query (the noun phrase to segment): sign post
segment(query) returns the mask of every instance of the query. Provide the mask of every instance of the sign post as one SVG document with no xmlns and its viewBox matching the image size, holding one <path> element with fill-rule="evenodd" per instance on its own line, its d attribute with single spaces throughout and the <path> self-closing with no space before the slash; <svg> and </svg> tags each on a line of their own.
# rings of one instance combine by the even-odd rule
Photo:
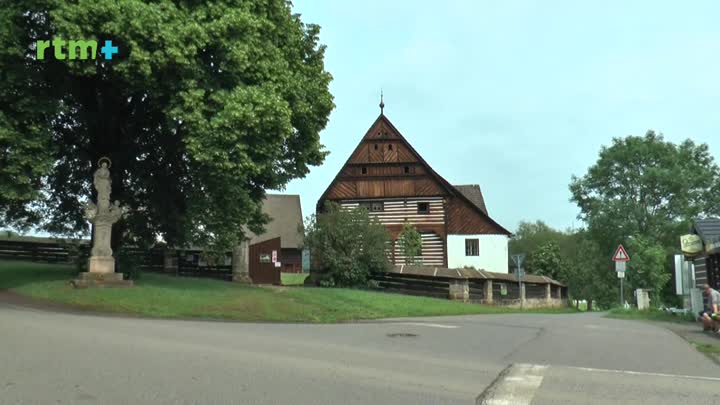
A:
<svg viewBox="0 0 720 405">
<path fill-rule="evenodd" d="M 522 268 L 522 264 L 525 258 L 525 254 L 516 254 L 511 256 L 513 261 L 516 265 L 516 273 L 518 281 L 519 292 L 520 306 L 522 310 L 524 305 L 524 300 L 522 288 L 522 279 L 524 276 L 524 272 Z"/>
<path fill-rule="evenodd" d="M 624 305 L 624 288 L 623 283 L 625 275 L 626 268 L 626 264 L 630 259 L 624 247 L 620 244 L 616 250 L 612 260 L 615 262 L 616 271 L 619 279 L 620 279 L 620 302 L 622 308 Z"/>
</svg>

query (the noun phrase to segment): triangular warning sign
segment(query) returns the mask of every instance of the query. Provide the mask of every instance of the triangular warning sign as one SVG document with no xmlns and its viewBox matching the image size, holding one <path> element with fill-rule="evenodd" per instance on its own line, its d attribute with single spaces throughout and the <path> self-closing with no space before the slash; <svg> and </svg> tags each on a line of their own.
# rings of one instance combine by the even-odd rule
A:
<svg viewBox="0 0 720 405">
<path fill-rule="evenodd" d="M 622 245 L 619 245 L 613 257 L 613 261 L 618 262 L 626 262 L 630 260 L 629 256 L 626 251 Z"/>
</svg>

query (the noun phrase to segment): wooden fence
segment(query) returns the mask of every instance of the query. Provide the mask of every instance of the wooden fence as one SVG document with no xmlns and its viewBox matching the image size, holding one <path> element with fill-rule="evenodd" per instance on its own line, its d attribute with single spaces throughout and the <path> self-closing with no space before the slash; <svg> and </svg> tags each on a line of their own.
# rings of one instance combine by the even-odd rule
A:
<svg viewBox="0 0 720 405">
<path fill-rule="evenodd" d="M 173 259 L 174 265 L 169 272 L 165 267 L 165 251 L 163 247 L 144 248 L 129 246 L 122 247 L 122 253 L 130 256 L 137 262 L 140 271 L 161 273 L 180 276 L 210 278 L 225 280 L 232 280 L 232 265 L 205 264 L 198 260 L 197 256 L 202 256 L 202 252 L 197 250 L 187 250 L 175 251 Z M 89 241 L 81 240 L 70 242 L 63 241 L 53 242 L 44 242 L 0 240 L 0 259 L 60 263 L 69 263 L 89 257 L 90 249 Z M 195 260 L 187 260 L 188 256 L 195 257 Z"/>
<path fill-rule="evenodd" d="M 373 277 L 379 289 L 388 292 L 432 297 L 436 298 L 455 299 L 471 302 L 499 305 L 536 307 L 565 305 L 568 295 L 566 286 L 545 276 L 527 275 L 523 278 L 523 284 L 522 291 L 516 277 L 511 274 L 486 272 L 472 269 L 452 269 L 429 266 L 396 266 L 393 270 Z"/>
<path fill-rule="evenodd" d="M 410 295 L 426 296 L 440 298 L 447 298 L 449 293 L 448 278 L 438 278 L 419 275 L 406 275 L 390 273 L 385 273 L 372 277 L 376 281 L 379 287 L 385 291 Z"/>
<path fill-rule="evenodd" d="M 49 242 L 43 242 L 41 243 L 22 241 L 0 240 L 0 259 L 13 260 L 20 260 L 40 262 L 67 262 L 71 261 L 76 249 L 71 243 Z"/>
</svg>

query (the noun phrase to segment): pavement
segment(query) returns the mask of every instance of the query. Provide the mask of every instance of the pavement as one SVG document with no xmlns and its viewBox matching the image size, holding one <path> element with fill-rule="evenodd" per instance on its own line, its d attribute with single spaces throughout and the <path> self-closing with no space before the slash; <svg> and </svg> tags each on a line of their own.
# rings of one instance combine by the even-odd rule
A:
<svg viewBox="0 0 720 405">
<path fill-rule="evenodd" d="M 115 317 L 48 311 L 0 301 L 0 404 L 453 404 L 547 405 L 552 404 L 720 404 L 720 367 L 672 331 L 649 323 L 604 318 L 598 313 L 552 315 L 518 314 L 399 319 L 328 325 L 179 321 Z"/>
</svg>

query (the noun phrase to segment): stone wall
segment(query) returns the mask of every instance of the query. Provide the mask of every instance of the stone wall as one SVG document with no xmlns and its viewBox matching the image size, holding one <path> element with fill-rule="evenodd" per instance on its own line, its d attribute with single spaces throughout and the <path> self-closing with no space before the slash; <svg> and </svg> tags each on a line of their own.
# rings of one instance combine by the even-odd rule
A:
<svg viewBox="0 0 720 405">
<path fill-rule="evenodd" d="M 542 287 L 543 297 L 526 298 L 526 287 L 524 283 L 521 290 L 517 289 L 514 294 L 499 296 L 493 293 L 493 283 L 506 283 L 506 281 L 496 281 L 488 279 L 483 281 L 475 280 L 471 283 L 466 279 L 452 279 L 448 281 L 449 289 L 448 299 L 454 300 L 515 308 L 551 308 L 567 306 L 567 300 L 562 297 L 563 286 L 548 283 Z M 471 295 L 470 283 L 475 290 L 480 288 L 479 284 L 482 284 L 483 298 L 479 300 L 470 299 Z"/>
</svg>

